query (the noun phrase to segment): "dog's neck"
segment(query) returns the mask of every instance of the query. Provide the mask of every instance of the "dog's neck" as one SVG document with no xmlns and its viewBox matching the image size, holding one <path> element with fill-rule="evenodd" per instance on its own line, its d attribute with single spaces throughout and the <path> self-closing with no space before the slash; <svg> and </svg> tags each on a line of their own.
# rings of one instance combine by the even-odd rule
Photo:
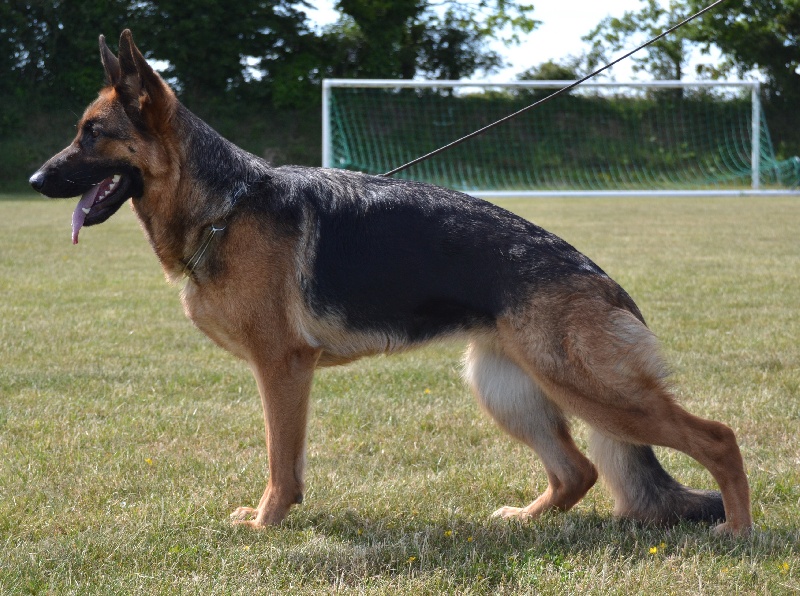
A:
<svg viewBox="0 0 800 596">
<path fill-rule="evenodd" d="M 241 198 L 270 177 L 268 165 L 262 160 L 246 152 L 224 138 L 177 101 L 172 123 L 174 131 L 171 138 L 165 140 L 166 160 L 179 160 L 178 177 L 155 189 L 146 189 L 145 197 L 134 202 L 134 208 L 157 255 L 168 278 L 174 281 L 199 269 L 219 241 L 219 230 L 224 229 L 233 215 Z"/>
</svg>

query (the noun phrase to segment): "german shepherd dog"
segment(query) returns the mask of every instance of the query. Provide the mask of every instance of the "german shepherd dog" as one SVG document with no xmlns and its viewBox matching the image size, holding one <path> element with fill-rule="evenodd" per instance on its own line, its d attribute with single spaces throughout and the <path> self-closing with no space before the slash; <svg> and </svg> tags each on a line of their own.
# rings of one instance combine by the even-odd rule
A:
<svg viewBox="0 0 800 596">
<path fill-rule="evenodd" d="M 303 497 L 307 411 L 314 369 L 341 364 L 369 355 L 396 352 L 442 338 L 460 336 L 469 339 L 463 374 L 481 406 L 510 435 L 533 449 L 543 462 L 549 482 L 545 492 L 525 507 L 501 507 L 498 517 L 528 519 L 574 506 L 602 475 L 613 496 L 617 515 L 650 522 L 718 521 L 717 531 L 744 535 L 752 526 L 748 481 L 734 433 L 724 424 L 695 417 L 679 406 L 669 388 L 657 341 L 630 296 L 594 263 L 563 240 L 491 203 L 432 185 L 346 171 L 292 166 L 274 167 L 225 140 L 182 105 L 168 85 L 151 69 L 126 29 L 115 57 L 100 35 L 100 52 L 108 83 L 80 119 L 76 139 L 29 178 L 34 189 L 51 198 L 82 196 L 72 218 L 74 243 L 82 227 L 101 224 L 129 200 L 169 280 L 187 278 L 181 297 L 187 316 L 216 343 L 249 363 L 257 382 L 264 413 L 269 472 L 267 487 L 257 507 L 239 507 L 232 515 L 234 522 L 256 527 L 280 523 Z M 686 453 L 708 469 L 722 492 L 689 489 L 676 481 L 659 465 L 651 445 L 671 447 Z M 567 421 L 573 415 L 589 424 L 591 461 L 575 446 Z"/>
</svg>

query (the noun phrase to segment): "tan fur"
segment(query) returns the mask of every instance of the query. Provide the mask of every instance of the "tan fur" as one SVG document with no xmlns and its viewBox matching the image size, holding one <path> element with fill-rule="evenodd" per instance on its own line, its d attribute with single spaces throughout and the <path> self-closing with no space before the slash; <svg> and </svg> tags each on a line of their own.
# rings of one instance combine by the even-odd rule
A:
<svg viewBox="0 0 800 596">
<path fill-rule="evenodd" d="M 693 416 L 678 405 L 665 383 L 665 370 L 653 334 L 632 315 L 602 298 L 602 291 L 592 287 L 580 289 L 579 284 L 573 284 L 567 290 L 535 296 L 527 308 L 503 321 L 499 324 L 499 343 L 512 360 L 532 377 L 548 398 L 565 411 L 581 418 L 597 430 L 622 444 L 666 446 L 686 453 L 708 468 L 721 489 L 727 521 L 718 527 L 720 531 L 747 532 L 752 524 L 748 485 L 741 456 L 732 431 L 724 425 Z M 614 452 L 598 450 L 597 455 L 604 458 L 601 469 L 612 469 Z"/>
<path fill-rule="evenodd" d="M 232 515 L 237 521 L 255 526 L 278 523 L 285 517 L 291 505 L 302 499 L 307 409 L 313 373 L 321 351 L 308 345 L 293 325 L 290 305 L 296 304 L 299 298 L 294 276 L 293 245 L 279 240 L 260 222 L 243 218 L 232 224 L 222 257 L 227 264 L 220 277 L 200 286 L 190 281 L 184 290 L 183 301 L 187 314 L 199 328 L 221 346 L 248 362 L 256 379 L 263 405 L 269 462 L 269 483 L 257 508 L 241 507 Z"/>
<path fill-rule="evenodd" d="M 465 377 L 482 408 L 508 433 L 534 450 L 542 459 L 548 478 L 548 489 L 526 508 L 504 507 L 494 513 L 501 517 L 536 517 L 549 510 L 567 510 L 577 503 L 596 482 L 597 473 L 593 465 L 579 451 L 572 440 L 563 411 L 549 399 L 529 375 L 502 353 L 501 347 L 483 341 L 472 342 L 465 357 Z"/>
</svg>

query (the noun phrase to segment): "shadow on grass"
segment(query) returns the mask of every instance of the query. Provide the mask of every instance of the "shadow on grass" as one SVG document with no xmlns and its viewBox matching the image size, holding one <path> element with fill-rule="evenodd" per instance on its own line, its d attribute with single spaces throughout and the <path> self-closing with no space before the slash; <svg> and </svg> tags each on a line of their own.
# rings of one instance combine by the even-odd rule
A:
<svg viewBox="0 0 800 596">
<path fill-rule="evenodd" d="M 588 564 L 601 568 L 605 562 L 630 568 L 667 557 L 688 558 L 699 556 L 733 561 L 745 557 L 766 560 L 787 555 L 796 539 L 796 529 L 759 530 L 750 537 L 738 539 L 713 535 L 709 525 L 682 524 L 669 528 L 649 526 L 590 513 L 553 514 L 527 523 L 494 519 L 477 522 L 437 520 L 411 515 L 390 519 L 371 517 L 348 511 L 341 515 L 318 513 L 299 515 L 297 511 L 281 528 L 266 530 L 266 542 L 282 541 L 281 533 L 298 534 L 304 538 L 292 548 L 282 547 L 281 562 L 294 572 L 314 575 L 335 583 L 350 580 L 355 583 L 369 577 L 403 577 L 411 575 L 442 574 L 455 583 L 480 578 L 484 587 L 500 586 L 513 578 L 565 572 L 580 567 L 585 571 Z M 251 530 L 236 530 L 236 536 L 248 543 L 254 540 Z"/>
</svg>

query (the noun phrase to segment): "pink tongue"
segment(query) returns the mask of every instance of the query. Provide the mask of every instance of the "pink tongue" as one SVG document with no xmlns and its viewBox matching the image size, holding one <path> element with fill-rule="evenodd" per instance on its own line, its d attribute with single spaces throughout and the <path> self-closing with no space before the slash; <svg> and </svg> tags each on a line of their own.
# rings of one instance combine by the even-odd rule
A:
<svg viewBox="0 0 800 596">
<path fill-rule="evenodd" d="M 103 181 L 83 194 L 73 213 L 72 220 L 72 243 L 77 245 L 79 232 L 85 221 L 87 214 L 84 210 L 90 209 L 99 193 L 101 187 L 106 181 Z"/>
</svg>

